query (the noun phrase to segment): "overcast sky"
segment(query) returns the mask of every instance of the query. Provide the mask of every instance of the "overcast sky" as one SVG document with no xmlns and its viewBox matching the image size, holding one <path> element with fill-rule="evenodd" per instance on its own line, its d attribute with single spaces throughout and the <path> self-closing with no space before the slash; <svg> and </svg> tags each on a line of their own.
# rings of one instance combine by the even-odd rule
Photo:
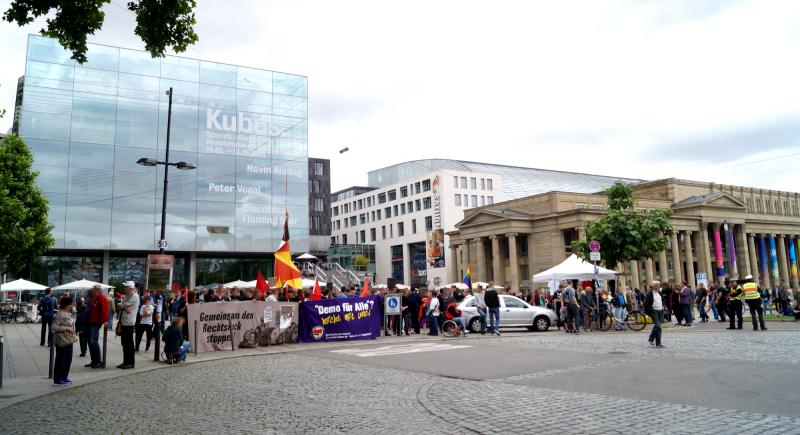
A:
<svg viewBox="0 0 800 435">
<path fill-rule="evenodd" d="M 800 192 L 800 1 L 654 1 L 397 1 L 198 1 L 197 26 L 200 42 L 183 54 L 189 57 L 301 74 L 309 77 L 309 156 L 332 158 L 332 189 L 366 184 L 368 171 L 414 158 L 450 158 L 650 179 L 676 177 Z M 24 73 L 26 35 L 38 31 L 41 21 L 22 29 L 2 21 L 0 31 L 3 62 L 0 71 L 0 106 L 10 110 L 0 124 L 2 132 L 10 127 L 17 78 Z M 107 7 L 105 28 L 89 41 L 139 49 L 144 46 L 133 33 L 134 19 L 120 0 Z M 341 155 L 337 151 L 346 145 L 351 151 Z M 5 12 L 9 2 L 4 0 L 0 4 Z"/>
</svg>

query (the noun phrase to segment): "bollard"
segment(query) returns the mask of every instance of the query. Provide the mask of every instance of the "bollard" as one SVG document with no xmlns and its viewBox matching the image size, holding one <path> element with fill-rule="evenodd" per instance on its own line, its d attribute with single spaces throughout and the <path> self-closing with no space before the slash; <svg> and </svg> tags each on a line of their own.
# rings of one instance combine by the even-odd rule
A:
<svg viewBox="0 0 800 435">
<path fill-rule="evenodd" d="M 158 311 L 157 320 L 153 326 L 153 328 L 155 335 L 155 346 L 154 357 L 153 361 L 157 362 L 160 361 L 161 334 L 161 326 L 162 322 L 161 317 L 163 314 L 163 299 L 159 295 L 159 307 Z"/>
<path fill-rule="evenodd" d="M 232 322 L 230 318 L 229 320 L 229 328 L 231 344 L 231 350 L 234 351 L 235 351 L 234 337 L 232 326 Z"/>
<path fill-rule="evenodd" d="M 53 341 L 54 339 L 54 334 L 51 330 L 48 337 L 50 345 L 49 346 L 50 350 L 49 357 L 49 365 L 48 378 L 52 380 L 54 373 L 55 351 L 55 346 Z"/>
<path fill-rule="evenodd" d="M 194 322 L 194 335 L 195 343 L 192 343 L 192 347 L 194 348 L 194 354 L 197 355 L 198 353 L 198 347 L 196 342 L 198 341 L 198 322 L 196 319 Z"/>
<path fill-rule="evenodd" d="M 108 330 L 108 328 L 107 327 L 103 327 L 103 342 L 102 355 L 102 359 L 101 366 L 106 369 L 107 342 Z"/>
<path fill-rule="evenodd" d="M 4 356 L 4 336 L 0 335 L 0 389 L 2 389 L 3 385 L 3 362 L 5 361 Z"/>
</svg>

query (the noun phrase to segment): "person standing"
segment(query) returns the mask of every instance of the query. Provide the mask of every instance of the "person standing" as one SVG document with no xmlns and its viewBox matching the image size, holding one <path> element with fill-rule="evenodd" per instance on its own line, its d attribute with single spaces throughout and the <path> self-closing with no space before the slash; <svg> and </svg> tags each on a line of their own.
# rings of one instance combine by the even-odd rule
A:
<svg viewBox="0 0 800 435">
<path fill-rule="evenodd" d="M 416 287 L 411 287 L 411 293 L 408 297 L 409 315 L 410 315 L 411 325 L 415 334 L 420 334 L 420 326 L 419 311 L 422 304 L 422 299 L 420 293 Z"/>
<path fill-rule="evenodd" d="M 139 298 L 135 284 L 132 280 L 124 283 L 126 290 L 126 294 L 125 298 L 119 305 L 121 312 L 120 320 L 121 326 L 121 340 L 123 351 L 123 362 L 116 368 L 123 369 L 131 369 L 135 367 L 134 346 L 134 335 L 139 305 Z"/>
<path fill-rule="evenodd" d="M 153 324 L 153 316 L 155 309 L 152 296 L 145 297 L 145 302 L 139 309 L 139 322 L 136 326 L 136 331 L 135 350 L 136 352 L 140 351 L 140 346 L 143 335 L 146 335 L 146 347 L 145 351 L 149 351 L 152 336 Z"/>
<path fill-rule="evenodd" d="M 684 281 L 682 290 L 681 290 L 679 299 L 685 326 L 692 326 L 692 293 L 691 289 L 686 281 Z"/>
<path fill-rule="evenodd" d="M 734 329 L 742 329 L 743 324 L 742 311 L 742 298 L 743 290 L 737 281 L 731 281 L 729 286 L 728 295 L 729 317 L 729 326 L 727 329 L 733 330 Z M 736 321 L 737 327 L 734 327 Z"/>
<path fill-rule="evenodd" d="M 87 308 L 84 298 L 80 298 L 79 302 L 76 308 L 75 330 L 78 335 L 81 354 L 78 357 L 85 357 L 88 347 L 88 335 L 85 326 L 85 319 Z"/>
<path fill-rule="evenodd" d="M 56 313 L 56 301 L 52 294 L 52 288 L 45 288 L 45 296 L 40 301 L 37 308 L 41 319 L 41 331 L 40 346 L 45 346 L 45 342 L 49 346 L 51 345 L 50 340 L 50 334 L 47 332 L 52 332 L 52 322 Z"/>
<path fill-rule="evenodd" d="M 653 324 L 651 332 L 648 339 L 650 345 L 659 348 L 664 348 L 662 341 L 662 331 L 661 324 L 663 321 L 663 314 L 664 306 L 662 297 L 659 291 L 660 283 L 657 281 L 653 281 L 650 286 L 650 290 L 645 297 L 644 307 L 645 313 L 653 318 Z"/>
<path fill-rule="evenodd" d="M 728 300 L 727 296 L 728 292 L 727 288 L 720 285 L 718 281 L 715 284 L 717 290 L 716 293 L 716 299 L 715 299 L 719 316 L 720 317 L 719 322 L 725 322 L 727 321 L 726 317 L 729 313 Z"/>
<path fill-rule="evenodd" d="M 671 315 L 672 311 L 672 289 L 670 283 L 665 283 L 661 288 L 660 293 L 664 309 L 662 313 L 664 320 L 670 322 L 673 320 Z"/>
<path fill-rule="evenodd" d="M 570 281 L 566 281 L 564 285 L 566 287 L 562 295 L 566 309 L 566 319 L 565 324 L 566 332 L 577 334 L 579 333 L 576 319 L 578 304 L 575 291 Z"/>
<path fill-rule="evenodd" d="M 477 309 L 477 312 L 480 317 L 480 323 L 481 327 L 480 331 L 481 335 L 485 335 L 486 325 L 487 307 L 485 301 L 484 294 L 484 290 L 482 286 L 478 285 L 476 290 L 474 294 L 474 303 Z"/>
<path fill-rule="evenodd" d="M 708 298 L 708 293 L 705 288 L 705 284 L 701 283 L 698 287 L 698 290 L 696 296 L 696 300 L 699 312 L 701 323 L 705 323 L 708 322 L 709 317 L 706 311 L 706 305 Z"/>
<path fill-rule="evenodd" d="M 116 303 L 115 300 L 115 294 L 114 296 L 115 289 L 109 289 L 106 299 L 107 301 L 109 318 L 108 316 L 107 328 L 109 331 L 113 331 L 114 316 Z"/>
<path fill-rule="evenodd" d="M 427 307 L 426 315 L 428 319 L 429 327 L 429 336 L 438 336 L 438 318 L 440 314 L 440 302 L 438 298 L 438 292 L 434 290 L 431 297 Z"/>
<path fill-rule="evenodd" d="M 762 331 L 766 330 L 763 314 L 761 295 L 756 285 L 753 281 L 752 275 L 748 275 L 744 278 L 745 282 L 743 286 L 743 297 L 748 306 L 751 316 L 753 326 L 753 330 L 758 331 L 759 323 Z M 756 314 L 758 318 L 758 322 L 757 324 Z"/>
<path fill-rule="evenodd" d="M 101 329 L 106 326 L 109 318 L 107 301 L 99 287 L 96 287 L 90 290 L 90 298 L 84 320 L 86 328 L 88 332 L 88 345 L 91 362 L 84 367 L 97 368 L 103 367 L 102 357 L 99 344 L 99 333 Z"/>
<path fill-rule="evenodd" d="M 764 314 L 772 314 L 773 312 L 771 304 L 770 292 L 768 288 L 761 288 L 760 292 L 763 309 Z"/>
<path fill-rule="evenodd" d="M 592 287 L 586 286 L 584 292 L 581 297 L 580 303 L 582 312 L 584 317 L 584 331 L 587 332 L 591 331 L 591 321 L 592 315 L 595 310 L 595 297 L 593 293 Z"/>
<path fill-rule="evenodd" d="M 71 365 L 73 353 L 73 338 L 75 334 L 75 327 L 70 313 L 74 302 L 70 296 L 64 296 L 59 302 L 59 308 L 53 319 L 53 330 L 56 334 L 69 336 L 66 340 L 61 341 L 57 340 L 56 353 L 53 374 L 53 380 L 55 385 L 65 385 L 73 382 L 68 378 Z"/>
<path fill-rule="evenodd" d="M 484 303 L 487 308 L 489 317 L 490 334 L 500 336 L 499 330 L 500 318 L 500 301 L 496 290 L 490 281 L 488 288 L 484 294 Z"/>
</svg>

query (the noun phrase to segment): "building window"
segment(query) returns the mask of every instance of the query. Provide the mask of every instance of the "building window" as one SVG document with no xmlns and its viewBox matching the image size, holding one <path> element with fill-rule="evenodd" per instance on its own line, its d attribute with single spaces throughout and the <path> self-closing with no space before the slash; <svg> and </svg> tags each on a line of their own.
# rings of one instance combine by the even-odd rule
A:
<svg viewBox="0 0 800 435">
<path fill-rule="evenodd" d="M 400 203 L 400 208 L 401 214 L 406 214 L 406 205 L 407 204 L 403 203 L 401 205 Z"/>
<path fill-rule="evenodd" d="M 389 234 L 390 238 L 392 238 L 394 237 L 393 230 L 393 224 L 390 224 L 389 227 Z"/>
<path fill-rule="evenodd" d="M 486 186 L 485 179 L 483 178 L 481 178 L 481 190 L 486 190 Z"/>
<path fill-rule="evenodd" d="M 377 220 L 381 220 L 382 219 L 381 212 L 382 214 L 381 210 L 376 210 L 377 214 Z"/>
<path fill-rule="evenodd" d="M 415 193 L 418 194 L 421 192 L 421 183 L 419 182 L 417 182 L 414 184 L 415 188 Z"/>
<path fill-rule="evenodd" d="M 359 224 L 363 224 L 362 225 L 366 223 L 366 214 L 360 214 L 359 217 Z"/>
<path fill-rule="evenodd" d="M 426 231 L 430 231 L 433 230 L 432 216 L 426 216 L 425 219 L 425 229 Z"/>
<path fill-rule="evenodd" d="M 347 238 L 347 234 L 343 234 L 342 237 L 342 244 L 345 244 L 345 246 L 348 242 Z"/>
<path fill-rule="evenodd" d="M 416 234 L 417 232 L 417 230 L 416 219 L 412 219 L 411 224 L 412 222 L 412 234 Z"/>
<path fill-rule="evenodd" d="M 403 198 L 407 197 L 408 195 L 408 188 L 404 186 L 402 187 L 400 187 L 400 197 Z"/>
<path fill-rule="evenodd" d="M 319 180 L 314 180 L 314 193 L 320 193 L 322 189 L 321 186 L 321 181 Z"/>
<path fill-rule="evenodd" d="M 336 237 L 332 236 L 330 241 L 330 245 L 332 246 L 336 245 Z"/>
<path fill-rule="evenodd" d="M 371 211 L 371 216 L 373 223 L 376 219 L 376 213 L 373 209 L 373 211 Z"/>
<path fill-rule="evenodd" d="M 476 177 L 471 177 L 470 180 L 470 188 L 474 190 L 478 189 L 477 188 L 477 181 Z"/>
<path fill-rule="evenodd" d="M 324 212 L 325 211 L 325 207 L 324 198 L 315 198 L 314 201 L 314 211 L 320 212 Z"/>
<path fill-rule="evenodd" d="M 357 206 L 359 210 L 362 209 L 363 209 L 363 199 L 359 199 L 357 202 Z"/>
<path fill-rule="evenodd" d="M 463 205 L 464 207 L 468 207 L 469 205 L 468 196 L 469 195 L 465 194 L 463 196 Z"/>
<path fill-rule="evenodd" d="M 356 226 L 356 216 L 351 216 L 350 219 L 350 226 Z"/>
<path fill-rule="evenodd" d="M 315 162 L 315 175 L 319 176 L 323 176 L 324 174 L 324 164 L 321 162 Z"/>
<path fill-rule="evenodd" d="M 394 205 L 393 208 L 394 217 L 395 216 L 399 216 L 399 212 L 398 205 Z"/>
<path fill-rule="evenodd" d="M 458 176 L 453 176 L 454 184 L 454 188 L 458 188 L 459 186 Z"/>
<path fill-rule="evenodd" d="M 370 231 L 370 238 L 372 242 L 375 242 L 376 240 L 376 230 L 375 228 L 371 228 Z"/>
<path fill-rule="evenodd" d="M 431 197 L 425 197 L 427 198 L 423 198 L 423 208 L 426 209 L 430 209 L 431 207 Z"/>
<path fill-rule="evenodd" d="M 372 197 L 367 197 L 366 199 L 367 207 L 371 207 L 372 205 Z"/>
<path fill-rule="evenodd" d="M 414 202 L 411 201 L 407 202 L 407 211 L 408 213 L 412 213 L 414 210 L 413 203 Z"/>
<path fill-rule="evenodd" d="M 467 187 L 467 178 L 465 177 L 460 177 L 461 183 L 460 182 L 461 188 L 466 189 Z"/>
<path fill-rule="evenodd" d="M 428 179 L 422 181 L 422 190 L 425 191 L 430 191 L 431 189 L 431 181 Z"/>
<path fill-rule="evenodd" d="M 309 180 L 309 193 L 313 193 L 313 180 Z"/>
<path fill-rule="evenodd" d="M 382 226 L 382 239 L 385 240 L 386 238 L 386 226 L 384 226 L 386 225 Z"/>
<path fill-rule="evenodd" d="M 494 203 L 494 201 L 493 196 L 488 196 L 487 199 L 487 204 L 489 205 L 493 205 Z"/>
<path fill-rule="evenodd" d="M 485 206 L 486 205 L 485 202 L 485 196 L 480 196 L 480 204 L 481 206 Z"/>
<path fill-rule="evenodd" d="M 415 199 L 415 210 L 417 211 L 421 211 L 421 200 L 417 199 L 416 201 Z"/>
<path fill-rule="evenodd" d="M 400 237 L 404 236 L 404 224 L 403 222 L 399 222 L 397 225 L 398 231 L 398 236 Z"/>
<path fill-rule="evenodd" d="M 338 216 L 339 212 L 339 208 L 338 206 L 334 206 L 332 210 L 334 216 Z"/>
<path fill-rule="evenodd" d="M 392 217 L 392 211 L 391 207 L 386 207 L 384 210 L 386 218 L 388 219 Z"/>
<path fill-rule="evenodd" d="M 471 195 L 471 201 L 472 207 L 477 207 L 477 195 Z"/>
<path fill-rule="evenodd" d="M 360 233 L 361 244 L 366 242 L 366 234 L 365 230 L 361 230 Z"/>
<path fill-rule="evenodd" d="M 395 189 L 388 191 L 388 201 L 393 201 L 397 199 L 397 194 Z"/>
<path fill-rule="evenodd" d="M 493 190 L 493 180 L 491 179 L 487 179 L 487 190 Z"/>
<path fill-rule="evenodd" d="M 461 205 L 461 195 L 459 194 L 455 194 L 454 197 L 454 205 L 458 207 L 462 206 Z"/>
<path fill-rule="evenodd" d="M 347 228 L 348 228 L 348 225 L 349 221 L 346 217 L 344 220 L 344 227 Z"/>
<path fill-rule="evenodd" d="M 378 203 L 381 204 L 385 203 L 386 201 L 386 194 L 384 193 L 379 193 L 378 196 Z"/>
</svg>

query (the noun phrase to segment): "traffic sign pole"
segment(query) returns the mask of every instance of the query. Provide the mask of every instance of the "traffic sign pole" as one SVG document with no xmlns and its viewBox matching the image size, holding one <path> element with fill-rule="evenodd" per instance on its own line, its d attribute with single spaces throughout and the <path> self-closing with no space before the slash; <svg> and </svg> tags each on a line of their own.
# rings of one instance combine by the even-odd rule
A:
<svg viewBox="0 0 800 435">
<path fill-rule="evenodd" d="M 590 254 L 590 258 L 594 265 L 594 281 L 595 285 L 596 307 L 596 321 L 597 329 L 600 330 L 601 329 L 600 320 L 600 308 L 599 291 L 599 287 L 597 279 L 598 268 L 597 263 L 600 259 L 600 251 L 601 247 L 599 242 L 593 239 L 589 244 Z"/>
</svg>

